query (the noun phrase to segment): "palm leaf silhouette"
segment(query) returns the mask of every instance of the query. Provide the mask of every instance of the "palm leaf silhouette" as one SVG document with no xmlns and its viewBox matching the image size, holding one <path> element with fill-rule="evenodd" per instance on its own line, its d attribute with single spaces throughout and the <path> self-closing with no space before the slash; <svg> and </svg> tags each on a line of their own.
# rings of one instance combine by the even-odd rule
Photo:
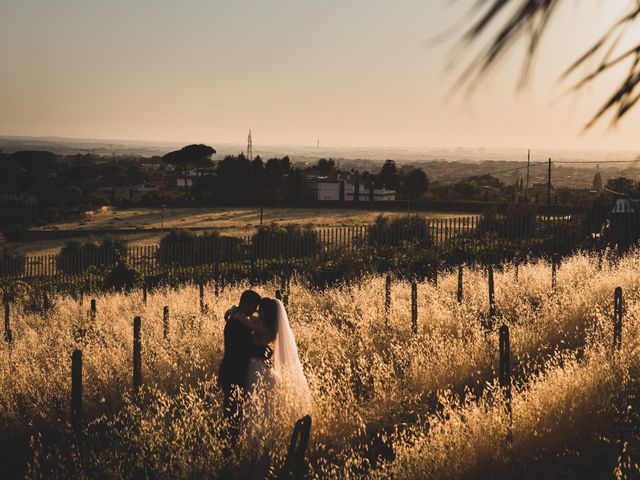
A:
<svg viewBox="0 0 640 480">
<path fill-rule="evenodd" d="M 476 43 L 480 43 L 481 50 L 464 69 L 456 84 L 456 88 L 465 88 L 471 93 L 478 84 L 521 38 L 526 38 L 527 48 L 518 86 L 525 86 L 530 76 L 533 62 L 550 19 L 561 4 L 563 0 L 476 0 L 471 9 L 474 19 L 460 39 L 459 46 L 463 50 Z M 616 53 L 620 40 L 640 15 L 640 0 L 630 3 L 630 11 L 614 22 L 604 35 L 596 40 L 563 74 L 561 78 L 565 80 L 579 68 L 590 62 L 595 62 L 597 66 L 588 68 L 588 72 L 572 85 L 570 91 L 577 91 L 601 76 L 605 72 L 624 61 L 630 61 L 630 65 L 620 83 L 593 116 L 585 125 L 585 129 L 589 129 L 608 112 L 612 112 L 612 125 L 617 124 L 637 103 L 640 97 L 640 41 L 633 47 L 621 53 Z M 490 39 L 482 40 L 487 34 Z"/>
</svg>

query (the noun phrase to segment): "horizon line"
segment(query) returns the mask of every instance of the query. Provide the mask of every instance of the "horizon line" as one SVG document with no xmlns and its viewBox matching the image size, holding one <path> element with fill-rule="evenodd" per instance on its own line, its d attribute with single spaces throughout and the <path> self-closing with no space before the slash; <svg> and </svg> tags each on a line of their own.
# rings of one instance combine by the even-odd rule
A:
<svg viewBox="0 0 640 480">
<path fill-rule="evenodd" d="M 357 150 L 362 149 L 385 150 L 409 150 L 413 151 L 428 150 L 518 150 L 522 149 L 525 155 L 527 150 L 558 151 L 596 152 L 636 153 L 640 150 L 614 148 L 610 149 L 548 146 L 544 147 L 491 146 L 476 145 L 472 146 L 466 145 L 441 145 L 437 146 L 429 145 L 362 145 L 347 144 L 341 145 L 333 144 L 317 147 L 315 143 L 306 144 L 296 143 L 279 143 L 262 142 L 253 147 L 258 148 L 291 147 L 313 150 L 348 149 Z M 115 143 L 137 143 L 148 147 L 166 145 L 187 145 L 197 143 L 211 144 L 213 146 L 217 145 L 246 147 L 245 143 L 241 142 L 223 141 L 217 142 L 178 140 L 154 140 L 134 138 L 90 137 L 77 137 L 58 135 L 42 135 L 8 134 L 0 133 L 0 139 L 62 140 L 75 141 Z"/>
</svg>

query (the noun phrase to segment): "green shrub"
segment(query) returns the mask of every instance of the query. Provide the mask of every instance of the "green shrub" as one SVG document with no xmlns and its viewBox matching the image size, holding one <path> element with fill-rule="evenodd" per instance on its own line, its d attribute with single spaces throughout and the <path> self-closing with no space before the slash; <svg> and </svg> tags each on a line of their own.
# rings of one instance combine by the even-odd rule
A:
<svg viewBox="0 0 640 480">
<path fill-rule="evenodd" d="M 57 257 L 57 263 L 58 269 L 67 274 L 76 274 L 85 272 L 89 267 L 98 266 L 111 267 L 115 265 L 118 257 L 127 253 L 127 243 L 122 239 L 107 236 L 101 240 L 89 239 L 82 241 L 75 239 L 68 241 L 61 250 Z"/>
<path fill-rule="evenodd" d="M 310 260 L 307 264 L 305 270 L 307 282 L 312 286 L 321 289 L 335 285 L 339 283 L 351 283 L 356 282 L 361 279 L 363 275 L 374 271 L 375 266 L 368 250 L 354 250 L 340 249 L 327 252 L 324 252 Z"/>
<path fill-rule="evenodd" d="M 142 278 L 141 274 L 134 268 L 129 265 L 126 259 L 121 257 L 117 260 L 116 264 L 107 274 L 104 283 L 105 288 L 108 290 L 125 291 L 129 291 L 140 285 Z"/>
<path fill-rule="evenodd" d="M 455 266 L 462 262 L 487 265 L 499 263 L 505 261 L 511 261 L 515 258 L 525 258 L 535 253 L 534 247 L 541 244 L 540 240 L 523 241 L 521 240 L 511 240 L 498 237 L 496 234 L 487 234 L 481 238 L 477 238 L 472 235 L 465 235 L 456 237 L 449 240 L 444 244 L 441 255 L 442 263 L 447 266 Z"/>
<path fill-rule="evenodd" d="M 0 251 L 0 275 L 6 276 L 11 275 L 19 275 L 25 272 L 26 259 L 25 254 L 21 251 L 5 246 Z"/>
<path fill-rule="evenodd" d="M 485 210 L 476 228 L 476 236 L 480 238 L 488 235 L 492 235 L 500 238 L 511 239 L 531 238 L 535 236 L 536 232 L 537 215 L 535 210 L 528 206 L 510 206 L 504 214 L 497 214 L 495 209 Z"/>
<path fill-rule="evenodd" d="M 271 259 L 293 257 L 305 257 L 314 255 L 320 251 L 321 245 L 317 234 L 309 224 L 303 227 L 296 225 L 291 225 L 281 226 L 273 223 L 268 225 L 259 227 L 255 234 L 251 237 L 251 248 L 252 258 L 257 259 Z"/>
<path fill-rule="evenodd" d="M 411 242 L 419 244 L 423 246 L 429 246 L 433 245 L 433 240 L 429 230 L 429 223 L 423 216 L 415 215 L 398 217 L 391 219 L 383 215 L 379 215 L 369 230 L 368 235 L 368 243 L 371 245 L 399 246 L 405 242 Z"/>
<path fill-rule="evenodd" d="M 33 288 L 27 283 L 19 280 L 10 282 L 3 283 L 0 289 L 1 302 L 8 302 L 12 303 L 16 302 L 21 303 L 27 303 L 33 293 Z"/>
<path fill-rule="evenodd" d="M 243 252 L 243 241 L 239 238 L 222 236 L 216 231 L 210 231 L 199 234 L 183 229 L 173 229 L 161 239 L 158 254 L 158 260 L 161 265 L 170 265 L 175 264 L 183 266 L 191 266 L 204 265 L 232 261 L 240 259 Z"/>
<path fill-rule="evenodd" d="M 382 273 L 392 270 L 399 278 L 424 280 L 432 277 L 440 262 L 440 258 L 438 252 L 431 247 L 406 241 L 389 251 L 387 255 L 377 255 L 377 270 Z"/>
</svg>

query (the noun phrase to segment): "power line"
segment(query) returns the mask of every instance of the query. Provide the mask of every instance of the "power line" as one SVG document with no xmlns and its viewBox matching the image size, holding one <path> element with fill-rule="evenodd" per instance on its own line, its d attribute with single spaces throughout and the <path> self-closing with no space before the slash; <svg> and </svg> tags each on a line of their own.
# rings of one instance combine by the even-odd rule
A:
<svg viewBox="0 0 640 480">
<path fill-rule="evenodd" d="M 603 164 L 626 163 L 636 163 L 636 162 L 640 163 L 640 159 L 636 159 L 634 160 L 620 160 L 598 161 L 562 161 L 554 160 L 553 163 L 562 164 Z"/>
<path fill-rule="evenodd" d="M 547 162 L 540 162 L 527 165 L 506 169 L 486 172 L 473 175 L 467 177 L 463 177 L 443 179 L 431 182 L 430 183 L 431 185 L 448 182 L 458 182 L 466 180 L 470 180 L 478 178 L 483 176 L 490 175 L 512 172 L 542 165 L 547 165 Z"/>
</svg>

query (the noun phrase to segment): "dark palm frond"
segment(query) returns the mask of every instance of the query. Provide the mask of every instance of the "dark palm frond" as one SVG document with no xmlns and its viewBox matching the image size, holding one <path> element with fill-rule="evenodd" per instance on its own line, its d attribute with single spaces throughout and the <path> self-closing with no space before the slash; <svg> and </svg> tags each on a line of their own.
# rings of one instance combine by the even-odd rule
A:
<svg viewBox="0 0 640 480">
<path fill-rule="evenodd" d="M 463 34 L 460 43 L 460 48 L 467 49 L 471 44 L 481 42 L 484 36 L 495 30 L 480 53 L 465 67 L 456 84 L 456 88 L 465 87 L 470 93 L 519 39 L 526 38 L 527 46 L 519 84 L 520 88 L 527 83 L 538 48 L 550 20 L 560 4 L 560 0 L 476 0 L 470 11 L 473 16 L 478 17 L 478 12 L 483 12 Z M 630 25 L 640 17 L 640 1 L 635 1 L 632 9 L 615 22 L 596 42 L 563 73 L 561 79 L 565 80 L 579 68 L 599 58 L 599 63 L 572 86 L 571 91 L 579 90 L 613 67 L 624 61 L 631 60 L 631 65 L 622 82 L 586 125 L 584 129 L 589 129 L 603 116 L 609 111 L 613 112 L 612 124 L 616 123 L 637 104 L 640 97 L 640 44 L 620 54 L 616 54 L 619 43 Z"/>
<path fill-rule="evenodd" d="M 501 17 L 510 11 L 515 10 L 498 28 L 497 33 L 489 40 L 488 44 L 476 58 L 466 68 L 460 78 L 458 86 L 465 85 L 471 89 L 477 85 L 477 81 L 485 77 L 501 57 L 523 36 L 528 36 L 528 47 L 522 72 L 520 84 L 524 85 L 529 75 L 533 60 L 541 38 L 546 28 L 548 21 L 560 0 L 477 0 L 472 10 L 479 11 L 488 5 L 485 12 L 471 26 L 464 34 L 460 44 L 464 48 L 477 41 L 497 23 Z"/>
</svg>

